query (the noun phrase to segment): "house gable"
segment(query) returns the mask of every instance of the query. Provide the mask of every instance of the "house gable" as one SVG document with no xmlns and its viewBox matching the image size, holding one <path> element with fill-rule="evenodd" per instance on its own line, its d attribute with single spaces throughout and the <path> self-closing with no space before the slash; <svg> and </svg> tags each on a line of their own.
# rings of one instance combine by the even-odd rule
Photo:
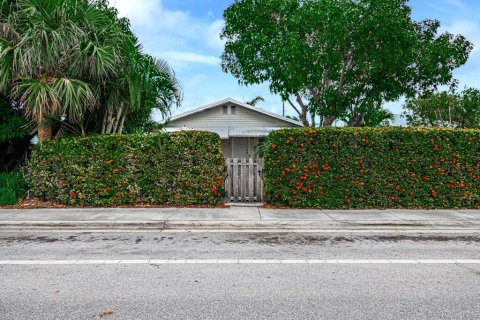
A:
<svg viewBox="0 0 480 320">
<path fill-rule="evenodd" d="M 231 99 L 227 99 L 217 103 L 199 108 L 179 115 L 173 118 L 166 126 L 171 128 L 175 127 L 202 128 L 225 127 L 249 128 L 264 127 L 301 127 L 300 123 L 248 105 L 236 101 Z"/>
</svg>

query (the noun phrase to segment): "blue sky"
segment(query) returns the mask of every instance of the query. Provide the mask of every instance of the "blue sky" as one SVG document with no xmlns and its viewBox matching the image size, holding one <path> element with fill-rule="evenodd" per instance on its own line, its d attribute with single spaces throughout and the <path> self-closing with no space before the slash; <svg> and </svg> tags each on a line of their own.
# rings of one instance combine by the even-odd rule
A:
<svg viewBox="0 0 480 320">
<path fill-rule="evenodd" d="M 219 38 L 219 33 L 223 25 L 222 15 L 225 10 L 234 0 L 110 0 L 119 10 L 120 15 L 130 18 L 133 28 L 143 45 L 146 52 L 157 57 L 166 59 L 174 69 L 184 88 L 185 98 L 182 106 L 175 113 L 181 112 L 228 97 L 244 101 L 259 95 L 267 100 L 258 106 L 270 111 L 281 113 L 282 107 L 280 97 L 269 94 L 268 84 L 246 87 L 240 86 L 235 78 L 221 70 L 219 57 L 223 50 L 223 44 Z M 460 82 L 461 86 L 480 87 L 480 14 L 480 0 L 411 0 L 410 4 L 413 10 L 414 19 L 419 20 L 427 18 L 441 20 L 443 30 L 466 36 L 475 46 L 469 61 L 466 65 L 455 72 L 455 76 Z M 396 115 L 402 112 L 401 101 L 387 105 Z M 287 114 L 294 114 L 293 110 L 287 110 Z"/>
</svg>

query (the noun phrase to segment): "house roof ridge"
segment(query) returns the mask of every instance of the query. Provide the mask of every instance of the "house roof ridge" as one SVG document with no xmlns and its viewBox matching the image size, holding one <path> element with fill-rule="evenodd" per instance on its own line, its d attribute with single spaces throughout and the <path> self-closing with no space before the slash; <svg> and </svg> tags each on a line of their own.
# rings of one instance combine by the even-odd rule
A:
<svg viewBox="0 0 480 320">
<path fill-rule="evenodd" d="M 245 108 L 255 112 L 261 113 L 280 120 L 299 126 L 304 126 L 301 122 L 297 121 L 284 117 L 272 112 L 259 108 L 250 105 L 232 98 L 227 98 L 208 104 L 198 107 L 188 111 L 186 111 L 172 117 L 169 121 L 175 121 L 206 110 L 220 106 L 228 102 Z"/>
</svg>

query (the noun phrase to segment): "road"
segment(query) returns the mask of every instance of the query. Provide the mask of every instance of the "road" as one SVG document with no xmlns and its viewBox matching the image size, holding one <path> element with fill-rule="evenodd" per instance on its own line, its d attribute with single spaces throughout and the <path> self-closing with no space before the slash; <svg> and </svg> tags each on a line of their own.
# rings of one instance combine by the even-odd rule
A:
<svg viewBox="0 0 480 320">
<path fill-rule="evenodd" d="M 477 319 L 480 309 L 480 235 L 473 233 L 426 234 L 408 233 L 309 233 L 189 232 L 0 232 L 0 319 L 279 319 Z"/>
</svg>

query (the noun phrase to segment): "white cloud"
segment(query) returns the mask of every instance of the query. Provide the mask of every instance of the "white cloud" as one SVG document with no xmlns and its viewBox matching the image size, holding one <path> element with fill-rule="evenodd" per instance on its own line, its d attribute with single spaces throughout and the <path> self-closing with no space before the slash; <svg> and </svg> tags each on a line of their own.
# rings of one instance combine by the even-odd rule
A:
<svg viewBox="0 0 480 320">
<path fill-rule="evenodd" d="M 197 63 L 215 66 L 220 66 L 220 59 L 214 56 L 204 55 L 191 52 L 173 51 L 164 51 L 159 53 L 159 57 L 160 56 L 172 62 L 172 64 L 178 64 L 182 65 L 190 63 Z"/>
<path fill-rule="evenodd" d="M 124 0 L 110 0 L 110 5 L 118 9 L 120 17 L 126 17 L 130 19 L 132 23 L 137 24 L 143 25 L 150 22 L 154 13 L 161 10 L 161 2 L 156 0 L 144 0 L 140 1 Z"/>
<path fill-rule="evenodd" d="M 208 45 L 217 50 L 222 51 L 226 42 L 220 39 L 220 34 L 225 24 L 224 20 L 220 19 L 213 22 L 209 25 L 206 31 L 206 40 Z"/>
<path fill-rule="evenodd" d="M 163 7 L 161 0 L 110 0 L 110 4 L 118 9 L 120 16 L 129 18 L 133 26 L 137 26 L 153 28 L 160 28 L 162 27 L 173 28 L 184 25 L 188 21 L 189 17 L 188 13 L 178 10 L 168 10 Z"/>
<path fill-rule="evenodd" d="M 461 1 L 463 0 L 444 0 L 444 3 L 454 6 L 458 8 L 465 9 L 465 6 L 463 2 Z"/>
</svg>

